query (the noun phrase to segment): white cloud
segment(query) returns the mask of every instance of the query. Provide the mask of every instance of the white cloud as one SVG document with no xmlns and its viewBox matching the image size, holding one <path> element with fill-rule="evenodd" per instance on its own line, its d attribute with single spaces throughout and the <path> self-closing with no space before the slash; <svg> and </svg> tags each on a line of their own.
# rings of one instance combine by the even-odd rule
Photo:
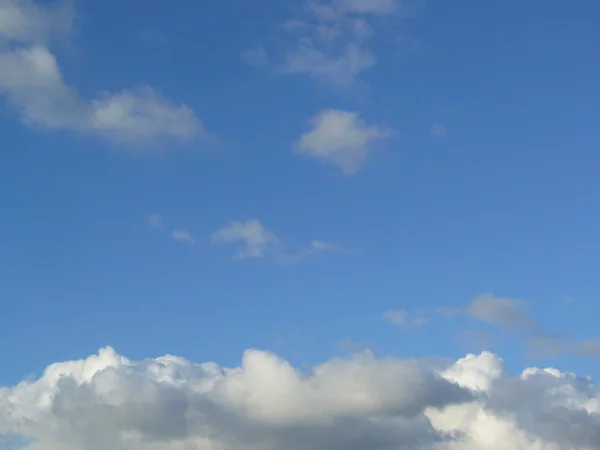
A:
<svg viewBox="0 0 600 450">
<path fill-rule="evenodd" d="M 178 229 L 173 231 L 171 235 L 173 239 L 180 243 L 185 244 L 193 245 L 196 243 L 195 239 L 191 233 L 187 228 L 182 228 L 184 229 Z"/>
<path fill-rule="evenodd" d="M 600 448 L 600 390 L 591 379 L 552 369 L 527 368 L 518 376 L 511 376 L 498 356 L 485 352 L 467 357 L 440 369 L 425 360 L 377 359 L 368 351 L 343 359 L 332 359 L 314 367 L 307 374 L 274 354 L 257 350 L 246 350 L 239 368 L 224 368 L 212 363 L 194 363 L 171 355 L 142 361 L 132 361 L 107 348 L 84 360 L 57 363 L 48 367 L 41 378 L 0 389 L 0 436 L 20 436 L 33 440 L 26 450 L 190 450 L 307 450 L 351 449 L 356 450 L 386 450 L 410 448 L 417 450 L 553 450 L 571 449 L 591 450 Z"/>
<path fill-rule="evenodd" d="M 365 163 L 370 154 L 375 150 L 375 144 L 388 138 L 393 134 L 391 130 L 375 126 L 369 126 L 361 119 L 358 113 L 332 109 L 328 109 L 319 113 L 311 120 L 313 129 L 303 134 L 296 146 L 295 151 L 300 154 L 313 158 L 323 163 L 333 164 L 347 174 L 352 174 L 359 170 Z"/>
<path fill-rule="evenodd" d="M 264 227 L 261 222 L 255 219 L 251 219 L 246 221 L 233 221 L 215 232 L 211 236 L 211 242 L 219 244 L 240 244 L 241 248 L 236 256 L 237 259 L 256 258 L 262 258 L 280 243 L 279 239 L 275 234 Z"/>
<path fill-rule="evenodd" d="M 75 14 L 69 1 L 43 6 L 27 0 L 0 0 L 0 95 L 4 95 L 26 124 L 47 129 L 62 129 L 97 136 L 133 149 L 156 144 L 166 139 L 188 140 L 204 132 L 200 122 L 188 106 L 174 103 L 164 98 L 151 87 L 143 86 L 114 93 L 102 93 L 89 101 L 82 98 L 73 87 L 66 84 L 55 56 L 48 47 L 53 39 L 67 36 Z"/>
<path fill-rule="evenodd" d="M 331 0 L 329 1 L 307 1 L 303 3 L 303 15 L 286 20 L 280 27 L 286 34 L 283 41 L 288 43 L 287 49 L 277 63 L 268 63 L 267 52 L 262 48 L 245 52 L 242 56 L 244 60 L 253 65 L 270 67 L 275 73 L 290 75 L 305 75 L 321 83 L 345 87 L 352 86 L 360 74 L 376 65 L 377 56 L 368 48 L 368 41 L 375 31 L 371 23 L 372 16 L 383 16 L 396 17 L 400 6 L 396 0 Z"/>
<path fill-rule="evenodd" d="M 158 229 L 162 229 L 164 225 L 164 221 L 162 215 L 157 213 L 153 213 L 155 214 L 151 214 L 148 218 L 148 225 L 153 228 Z"/>
</svg>

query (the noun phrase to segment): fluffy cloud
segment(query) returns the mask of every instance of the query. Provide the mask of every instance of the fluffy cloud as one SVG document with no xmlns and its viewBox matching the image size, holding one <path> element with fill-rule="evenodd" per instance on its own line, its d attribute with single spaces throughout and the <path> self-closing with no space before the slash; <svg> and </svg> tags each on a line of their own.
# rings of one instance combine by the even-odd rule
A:
<svg viewBox="0 0 600 450">
<path fill-rule="evenodd" d="M 70 1 L 65 1 L 58 3 L 38 4 L 28 0 L 0 0 L 0 95 L 4 95 L 26 124 L 47 129 L 63 129 L 97 136 L 133 150 L 169 139 L 188 140 L 203 132 L 202 125 L 188 106 L 174 103 L 163 97 L 150 86 L 142 86 L 113 93 L 103 93 L 88 101 L 79 96 L 75 88 L 66 84 L 55 56 L 50 49 L 51 41 L 68 36 L 75 15 Z"/>
<path fill-rule="evenodd" d="M 219 229 L 211 235 L 211 241 L 215 244 L 229 244 L 238 245 L 239 249 L 235 256 L 235 259 L 257 259 L 269 256 L 275 257 L 280 263 L 290 263 L 297 262 L 312 255 L 323 252 L 338 252 L 342 251 L 341 247 L 317 240 L 314 240 L 307 246 L 291 252 L 285 250 L 283 241 L 273 232 L 269 230 L 257 219 L 250 219 L 245 221 L 233 221 Z"/>
<path fill-rule="evenodd" d="M 271 67 L 275 73 L 290 75 L 303 75 L 325 84 L 346 87 L 352 85 L 361 73 L 373 67 L 376 63 L 376 56 L 368 47 L 368 42 L 374 31 L 370 22 L 373 16 L 396 16 L 400 9 L 398 0 L 331 0 L 327 1 L 304 1 L 302 14 L 284 23 L 281 28 L 286 34 L 283 40 L 288 42 L 287 50 L 277 62 L 270 62 L 266 51 L 261 47 L 244 52 L 242 58 L 251 65 Z"/>
<path fill-rule="evenodd" d="M 293 450 L 367 449 L 372 450 L 412 449 L 443 450 L 529 450 L 600 449 L 600 390 L 590 378 L 582 378 L 553 369 L 526 368 L 519 377 L 508 375 L 501 358 L 490 353 L 472 355 L 440 368 L 421 360 L 377 359 L 368 350 L 345 359 L 332 359 L 304 373 L 273 353 L 256 350 L 246 350 L 239 368 L 224 368 L 212 363 L 194 363 L 171 355 L 143 361 L 131 361 L 108 347 L 84 360 L 52 364 L 38 380 L 22 382 L 12 387 L 0 388 L 0 435 L 21 438 L 27 450 L 98 450 L 107 448 L 121 450 L 276 450 L 282 448 Z"/>
<path fill-rule="evenodd" d="M 389 138 L 392 134 L 391 130 L 375 126 L 370 126 L 365 123 L 356 112 L 352 112 L 330 109 L 321 112 L 314 116 L 311 121 L 313 128 L 302 135 L 294 150 L 298 153 L 313 158 L 323 163 L 333 164 L 347 174 L 352 174 L 359 170 L 365 163 L 370 154 L 374 151 L 376 143 Z"/>
</svg>

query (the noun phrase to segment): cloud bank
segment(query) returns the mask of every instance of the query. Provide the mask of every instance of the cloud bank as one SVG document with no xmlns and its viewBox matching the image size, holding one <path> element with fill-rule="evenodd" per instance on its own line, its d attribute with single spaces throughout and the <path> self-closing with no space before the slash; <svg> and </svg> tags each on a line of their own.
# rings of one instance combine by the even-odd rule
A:
<svg viewBox="0 0 600 450">
<path fill-rule="evenodd" d="M 527 368 L 518 377 L 508 374 L 500 357 L 486 352 L 466 357 L 441 368 L 426 361 L 376 357 L 368 350 L 344 359 L 335 358 L 303 372 L 275 354 L 252 349 L 245 352 L 239 367 L 225 368 L 211 362 L 198 364 L 170 355 L 142 361 L 131 361 L 109 347 L 83 360 L 57 363 L 48 367 L 39 379 L 0 389 L 0 436 L 20 438 L 27 450 L 217 450 L 309 450 L 351 449 L 360 450 L 423 449 L 456 450 L 523 450 L 600 449 L 600 391 L 591 378 L 582 378 L 553 369 Z"/>
</svg>

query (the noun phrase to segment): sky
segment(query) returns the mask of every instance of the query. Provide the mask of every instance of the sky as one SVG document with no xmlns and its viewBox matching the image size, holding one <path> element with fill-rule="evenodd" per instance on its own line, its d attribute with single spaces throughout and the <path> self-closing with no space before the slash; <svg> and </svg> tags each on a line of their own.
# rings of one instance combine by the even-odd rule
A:
<svg viewBox="0 0 600 450">
<path fill-rule="evenodd" d="M 291 448 L 388 448 L 399 443 L 421 449 L 528 449 L 599 448 L 600 391 L 587 376 L 599 379 L 600 335 L 598 327 L 600 189 L 597 120 L 600 102 L 599 3 L 589 0 L 567 5 L 559 1 L 323 0 L 193 2 L 52 0 L 0 0 L 0 359 L 0 445 L 36 450 L 73 449 L 207 450 Z M 492 436 L 512 435 L 503 445 Z M 364 393 L 348 399 L 343 389 Z M 140 403 L 150 412 L 140 418 Z M 570 414 L 552 413 L 565 406 Z"/>
</svg>

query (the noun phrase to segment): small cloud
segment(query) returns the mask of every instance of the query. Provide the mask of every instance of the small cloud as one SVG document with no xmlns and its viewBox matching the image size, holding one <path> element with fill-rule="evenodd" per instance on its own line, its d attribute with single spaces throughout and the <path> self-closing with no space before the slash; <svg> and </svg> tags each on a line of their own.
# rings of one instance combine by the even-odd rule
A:
<svg viewBox="0 0 600 450">
<path fill-rule="evenodd" d="M 261 47 L 255 47 L 255 48 L 247 50 L 242 53 L 242 58 L 247 64 L 258 67 L 264 66 L 268 66 L 268 59 L 266 51 Z"/>
<path fill-rule="evenodd" d="M 295 148 L 296 153 L 315 159 L 320 162 L 332 164 L 347 174 L 354 174 L 364 165 L 368 157 L 374 152 L 376 143 L 388 138 L 394 133 L 390 130 L 375 126 L 368 126 L 357 113 L 332 109 L 327 109 L 314 116 L 311 121 L 313 128 L 302 135 Z"/>
<path fill-rule="evenodd" d="M 382 318 L 390 324 L 399 326 L 403 326 L 407 324 L 407 312 L 403 310 L 390 310 L 383 313 Z"/>
<path fill-rule="evenodd" d="M 234 221 L 218 230 L 211 235 L 211 242 L 218 244 L 239 244 L 241 247 L 235 257 L 237 259 L 255 259 L 264 257 L 268 251 L 279 245 L 279 238 L 273 233 L 265 228 L 259 220 L 253 219 L 245 221 Z"/>
<path fill-rule="evenodd" d="M 567 303 L 569 304 L 574 302 L 574 301 L 573 297 L 567 294 L 566 294 L 562 296 L 561 300 L 563 303 Z"/>
<path fill-rule="evenodd" d="M 427 319 L 423 317 L 411 317 L 407 311 L 403 310 L 388 310 L 382 314 L 382 319 L 388 323 L 395 326 L 401 327 L 407 329 L 414 327 L 422 326 L 427 323 Z"/>
<path fill-rule="evenodd" d="M 187 228 L 183 228 L 183 229 L 174 230 L 171 235 L 174 240 L 180 243 L 185 244 L 193 245 L 196 243 L 195 239 Z"/>
<path fill-rule="evenodd" d="M 294 251 L 287 251 L 283 241 L 273 232 L 269 230 L 257 219 L 250 219 L 245 221 L 233 221 L 219 229 L 211 235 L 210 239 L 213 244 L 237 244 L 238 251 L 233 258 L 238 259 L 258 259 L 266 257 L 274 258 L 279 263 L 294 263 L 316 254 L 326 252 L 340 252 L 344 251 L 343 247 L 318 240 L 313 240 L 309 245 Z"/>
<path fill-rule="evenodd" d="M 281 261 L 283 262 L 290 263 L 297 262 L 304 259 L 308 257 L 319 253 L 330 252 L 338 253 L 344 251 L 344 249 L 338 245 L 326 243 L 318 240 L 313 240 L 309 245 L 299 250 L 289 254 L 282 256 Z"/>
<path fill-rule="evenodd" d="M 447 134 L 447 128 L 444 126 L 436 123 L 432 126 L 431 131 L 431 135 L 437 137 L 441 137 Z"/>
<path fill-rule="evenodd" d="M 163 218 L 161 214 L 156 213 L 149 215 L 147 222 L 150 227 L 157 229 L 162 229 L 164 225 Z"/>
<path fill-rule="evenodd" d="M 490 324 L 516 328 L 520 328 L 526 331 L 533 331 L 538 328 L 536 323 L 530 318 L 526 311 L 526 304 L 522 301 L 504 297 L 495 297 L 489 294 L 476 297 L 469 306 L 467 311 L 471 318 L 483 322 Z"/>
</svg>

